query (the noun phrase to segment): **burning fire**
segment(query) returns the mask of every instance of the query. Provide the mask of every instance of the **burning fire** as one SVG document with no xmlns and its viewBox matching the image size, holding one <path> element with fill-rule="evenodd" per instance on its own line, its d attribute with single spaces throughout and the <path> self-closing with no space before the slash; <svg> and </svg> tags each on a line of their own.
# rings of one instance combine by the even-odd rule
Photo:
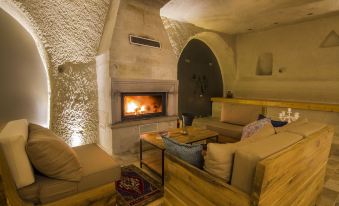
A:
<svg viewBox="0 0 339 206">
<path fill-rule="evenodd" d="M 161 112 L 162 108 L 161 103 L 157 98 L 150 96 L 127 96 L 129 97 L 125 97 L 125 101 L 124 110 L 125 115 L 137 115 L 153 113 Z"/>
<path fill-rule="evenodd" d="M 145 112 L 145 107 L 144 105 L 138 106 L 139 105 L 135 102 L 131 101 L 132 102 L 128 102 L 127 107 L 127 108 L 126 112 L 129 113 L 134 113 L 136 114 Z"/>
</svg>

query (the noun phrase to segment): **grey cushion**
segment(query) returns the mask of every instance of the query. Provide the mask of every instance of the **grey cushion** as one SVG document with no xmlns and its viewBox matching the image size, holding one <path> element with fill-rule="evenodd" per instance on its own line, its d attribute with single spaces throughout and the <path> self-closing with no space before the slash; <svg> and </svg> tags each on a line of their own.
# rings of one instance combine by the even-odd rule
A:
<svg viewBox="0 0 339 206">
<path fill-rule="evenodd" d="M 163 137 L 163 139 L 166 150 L 168 153 L 178 157 L 183 160 L 201 169 L 202 169 L 203 165 L 203 159 L 202 152 L 203 148 L 202 145 L 198 145 L 184 144 L 179 143 L 170 138 L 166 137 Z"/>
</svg>

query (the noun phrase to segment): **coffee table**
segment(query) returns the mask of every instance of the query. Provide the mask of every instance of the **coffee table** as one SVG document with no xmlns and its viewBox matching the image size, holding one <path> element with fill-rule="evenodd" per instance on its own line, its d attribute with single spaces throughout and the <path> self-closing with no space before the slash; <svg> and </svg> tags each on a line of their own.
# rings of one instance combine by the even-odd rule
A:
<svg viewBox="0 0 339 206">
<path fill-rule="evenodd" d="M 164 182 L 164 157 L 165 147 L 162 139 L 160 133 L 162 132 L 150 132 L 148 133 L 144 133 L 140 135 L 140 168 L 144 165 L 154 172 L 160 176 L 162 180 L 162 185 Z M 191 127 L 187 127 L 188 135 L 181 134 L 182 128 L 176 128 L 167 130 L 169 137 L 180 143 L 190 144 L 204 140 L 215 138 L 218 143 L 218 133 L 214 131 L 196 127 L 189 126 Z M 151 145 L 157 149 L 161 150 L 161 161 L 153 160 L 143 160 L 143 141 Z"/>
</svg>

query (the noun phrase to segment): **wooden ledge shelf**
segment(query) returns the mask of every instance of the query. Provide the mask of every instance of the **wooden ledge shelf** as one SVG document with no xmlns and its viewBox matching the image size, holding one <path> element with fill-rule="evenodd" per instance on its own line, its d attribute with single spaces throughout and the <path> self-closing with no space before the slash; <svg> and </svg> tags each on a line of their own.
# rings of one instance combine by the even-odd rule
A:
<svg viewBox="0 0 339 206">
<path fill-rule="evenodd" d="M 230 103 L 239 104 L 256 105 L 266 107 L 276 107 L 291 108 L 296 109 L 311 110 L 318 111 L 335 112 L 339 112 L 339 104 L 314 103 L 310 102 L 305 102 L 283 101 L 275 100 L 253 99 L 231 98 L 214 97 L 210 99 L 213 102 Z"/>
</svg>

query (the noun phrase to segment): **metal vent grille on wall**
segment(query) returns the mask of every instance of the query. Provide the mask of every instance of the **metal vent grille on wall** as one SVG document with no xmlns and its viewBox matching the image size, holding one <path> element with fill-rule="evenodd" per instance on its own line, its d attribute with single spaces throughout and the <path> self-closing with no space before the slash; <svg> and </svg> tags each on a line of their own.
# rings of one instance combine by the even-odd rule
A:
<svg viewBox="0 0 339 206">
<path fill-rule="evenodd" d="M 152 47 L 156 48 L 160 48 L 161 46 L 160 42 L 155 40 L 150 39 L 138 36 L 133 35 L 129 35 L 129 40 L 131 44 L 142 46 Z"/>
</svg>

